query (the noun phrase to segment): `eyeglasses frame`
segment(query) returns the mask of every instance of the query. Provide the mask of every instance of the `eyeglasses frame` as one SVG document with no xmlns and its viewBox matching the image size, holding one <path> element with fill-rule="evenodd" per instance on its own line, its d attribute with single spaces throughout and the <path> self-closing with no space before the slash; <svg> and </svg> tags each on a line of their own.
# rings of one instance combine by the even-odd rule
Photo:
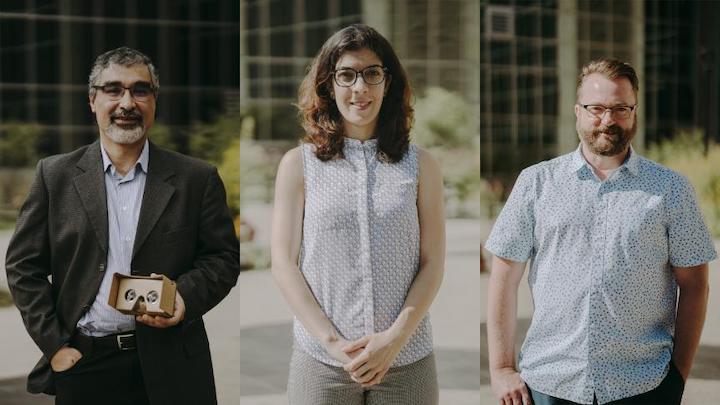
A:
<svg viewBox="0 0 720 405">
<path fill-rule="evenodd" d="M 387 78 L 391 76 L 387 67 L 380 65 L 370 65 L 359 71 L 348 67 L 335 70 L 332 71 L 332 76 L 333 80 L 338 86 L 343 87 L 351 87 L 357 82 L 358 76 L 363 76 L 363 82 L 368 85 L 379 85 L 383 83 Z M 364 73 L 367 69 L 380 67 L 383 72 L 383 78 L 380 82 L 376 83 L 369 83 L 365 80 Z M 345 85 L 338 83 L 336 73 L 340 71 L 345 71 L 347 70 L 355 72 L 355 77 L 353 81 L 349 85 Z"/>
<path fill-rule="evenodd" d="M 150 83 L 144 82 L 137 82 L 132 85 L 128 87 L 123 86 L 119 84 L 108 83 L 101 85 L 92 85 L 91 87 L 97 90 L 101 91 L 108 96 L 111 100 L 115 101 L 119 100 L 123 98 L 126 90 L 130 91 L 131 97 L 135 100 L 139 100 L 134 94 L 132 88 L 140 83 L 145 83 L 149 84 L 149 87 L 153 95 L 153 97 L 157 98 L 157 87 Z M 119 97 L 115 98 L 107 94 L 107 92 L 103 89 L 108 86 L 116 86 L 122 88 L 123 90 Z"/>
<path fill-rule="evenodd" d="M 607 107 L 603 105 L 599 104 L 580 104 L 576 104 L 580 106 L 592 116 L 596 118 L 602 119 L 609 110 L 612 118 L 619 119 L 628 119 L 632 114 L 636 110 L 637 104 L 631 106 L 629 105 L 620 105 L 612 107 Z M 619 117 L 615 115 L 616 108 L 630 108 L 630 112 L 628 113 L 627 117 Z M 601 114 L 597 115 L 592 113 L 588 108 L 592 106 L 599 107 L 603 107 L 605 110 Z"/>
</svg>

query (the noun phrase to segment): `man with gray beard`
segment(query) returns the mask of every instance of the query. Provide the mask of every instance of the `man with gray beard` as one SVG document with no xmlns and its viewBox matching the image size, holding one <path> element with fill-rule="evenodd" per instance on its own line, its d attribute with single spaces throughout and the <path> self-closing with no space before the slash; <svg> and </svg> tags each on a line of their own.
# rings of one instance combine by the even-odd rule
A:
<svg viewBox="0 0 720 405">
<path fill-rule="evenodd" d="M 485 246 L 495 255 L 488 289 L 488 345 L 492 389 L 500 404 L 679 404 L 702 332 L 708 297 L 708 262 L 718 257 L 690 184 L 682 175 L 638 155 L 630 144 L 636 131 L 638 78 L 630 64 L 608 58 L 587 63 L 578 79 L 575 115 L 580 145 L 576 151 L 522 170 Z M 528 281 L 533 296 L 534 314 L 516 368 L 514 351 L 517 292 L 527 261 L 530 261 Z"/>
<path fill-rule="evenodd" d="M 101 54 L 95 61 L 89 79 L 89 105 L 98 123 L 99 140 L 75 151 L 41 160 L 31 190 L 17 220 L 17 227 L 7 250 L 6 265 L 9 286 L 27 329 L 44 355 L 28 377 L 28 391 L 56 394 L 56 404 L 215 404 L 216 396 L 209 347 L 202 316 L 226 296 L 239 277 L 239 248 L 226 202 L 225 190 L 216 169 L 205 162 L 161 149 L 148 140 L 148 132 L 154 121 L 160 84 L 154 63 L 145 55 L 126 46 Z M 107 304 L 114 273 L 143 276 L 162 274 L 176 282 L 177 290 L 173 317 L 124 315 Z"/>
</svg>

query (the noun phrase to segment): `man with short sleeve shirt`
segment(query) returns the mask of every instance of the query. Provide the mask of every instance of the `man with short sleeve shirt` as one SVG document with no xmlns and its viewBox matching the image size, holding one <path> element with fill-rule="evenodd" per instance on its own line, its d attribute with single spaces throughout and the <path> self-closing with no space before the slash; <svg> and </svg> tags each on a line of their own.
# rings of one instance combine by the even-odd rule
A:
<svg viewBox="0 0 720 405">
<path fill-rule="evenodd" d="M 519 176 L 509 198 L 495 224 L 486 248 L 494 254 L 488 294 L 488 338 L 492 389 L 501 404 L 679 404 L 699 341 L 706 312 L 708 293 L 708 263 L 718 256 L 697 204 L 692 187 L 684 177 L 637 154 L 630 144 L 636 130 L 638 78 L 630 64 L 606 58 L 586 64 L 579 76 L 575 112 L 580 145 L 575 152 L 526 168 Z M 528 259 L 530 263 L 528 279 L 534 302 L 533 318 L 520 354 L 519 371 L 515 368 L 513 347 L 516 317 L 517 290 Z"/>
<path fill-rule="evenodd" d="M 57 405 L 109 404 L 114 405 L 213 404 L 217 403 L 209 346 L 202 316 L 224 298 L 236 282 L 239 272 L 239 247 L 226 201 L 225 191 L 216 169 L 207 163 L 156 147 L 147 135 L 153 123 L 160 82 L 151 59 L 138 51 L 124 47 L 103 53 L 96 60 L 89 78 L 89 105 L 96 119 L 101 139 L 75 151 L 41 160 L 28 196 L 20 212 L 15 232 L 8 247 L 6 262 L 9 287 L 27 329 L 43 355 L 28 378 L 28 392 L 54 394 Z M 123 315 L 108 305 L 111 282 L 115 273 L 144 276 L 161 273 L 177 283 L 173 317 Z"/>
</svg>

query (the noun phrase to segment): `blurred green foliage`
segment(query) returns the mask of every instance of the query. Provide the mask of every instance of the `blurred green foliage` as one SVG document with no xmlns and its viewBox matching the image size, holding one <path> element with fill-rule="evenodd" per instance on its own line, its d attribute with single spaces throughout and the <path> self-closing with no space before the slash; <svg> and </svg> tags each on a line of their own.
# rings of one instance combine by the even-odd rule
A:
<svg viewBox="0 0 720 405">
<path fill-rule="evenodd" d="M 272 148 L 267 147 L 254 139 L 256 122 L 253 116 L 248 115 L 244 117 L 240 126 L 240 139 L 239 143 L 240 149 L 239 165 L 240 201 L 240 207 L 250 202 L 259 202 L 268 203 L 271 199 L 276 168 L 282 155 L 278 153 L 273 153 Z"/>
<path fill-rule="evenodd" d="M 707 224 L 714 237 L 720 237 L 720 144 L 712 143 L 705 155 L 702 132 L 698 131 L 683 131 L 672 139 L 663 141 L 657 144 L 650 145 L 646 153 L 647 157 L 672 169 L 686 176 L 694 187 L 702 211 Z"/>
<path fill-rule="evenodd" d="M 482 216 L 487 219 L 495 219 L 499 214 L 503 205 L 503 198 L 504 186 L 500 180 L 490 180 L 480 179 L 480 202 L 482 210 Z"/>
<path fill-rule="evenodd" d="M 0 307 L 7 307 L 12 305 L 13 301 L 11 295 L 8 291 L 4 289 L 0 289 Z"/>
<path fill-rule="evenodd" d="M 155 144 L 163 148 L 173 150 L 178 150 L 178 144 L 174 140 L 172 136 L 172 132 L 170 128 L 166 125 L 158 122 L 155 122 L 148 132 L 148 136 L 151 141 Z"/>
<path fill-rule="evenodd" d="M 425 91 L 423 96 L 418 98 L 415 103 L 415 123 L 413 127 L 413 138 L 416 143 L 426 148 L 439 147 L 445 149 L 453 149 L 476 148 L 479 152 L 479 122 L 477 118 L 477 108 L 466 101 L 458 94 L 439 87 L 429 87 Z"/>
<path fill-rule="evenodd" d="M 8 229 L 13 227 L 17 211 L 24 200 L 29 188 L 34 172 L 32 168 L 42 156 L 38 150 L 38 141 L 42 132 L 40 126 L 36 124 L 13 122 L 9 122 L 2 125 L 0 132 L 0 229 Z"/>
<path fill-rule="evenodd" d="M 480 217 L 482 193 L 480 173 L 479 128 L 476 107 L 463 99 L 460 95 L 438 87 L 431 87 L 426 89 L 423 95 L 415 101 L 415 122 L 413 132 L 413 141 L 426 149 L 439 161 L 444 177 L 447 216 L 452 217 Z"/>
<path fill-rule="evenodd" d="M 37 142 L 41 132 L 40 126 L 36 124 L 13 122 L 9 122 L 2 125 L 0 129 L 0 161 L 3 167 L 21 167 L 34 166 L 40 156 L 37 150 Z"/>
<path fill-rule="evenodd" d="M 219 116 L 212 122 L 195 124 L 191 132 L 188 146 L 190 155 L 212 163 L 218 167 L 219 174 L 223 181 L 227 195 L 227 203 L 234 216 L 240 215 L 240 168 L 239 164 L 240 144 L 239 140 L 241 123 L 239 114 L 234 112 Z"/>
<path fill-rule="evenodd" d="M 226 149 L 240 136 L 241 120 L 239 113 L 229 113 L 217 117 L 214 121 L 207 123 L 201 123 L 197 124 L 193 127 L 188 146 L 190 154 L 195 157 L 220 165 L 225 155 Z"/>
<path fill-rule="evenodd" d="M 219 174 L 223 180 L 226 189 L 228 206 L 229 206 L 234 216 L 239 215 L 240 209 L 240 139 L 235 139 L 224 149 L 222 160 L 219 164 L 218 168 Z"/>
</svg>

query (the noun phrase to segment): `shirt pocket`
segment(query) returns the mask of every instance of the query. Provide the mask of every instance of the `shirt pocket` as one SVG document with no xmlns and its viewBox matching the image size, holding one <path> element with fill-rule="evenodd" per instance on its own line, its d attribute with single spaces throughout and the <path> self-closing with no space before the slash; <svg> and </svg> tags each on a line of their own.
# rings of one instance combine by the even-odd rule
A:
<svg viewBox="0 0 720 405">
<path fill-rule="evenodd" d="M 417 182 L 412 179 L 402 179 L 397 181 L 385 182 L 378 187 L 373 194 L 374 208 L 379 216 L 386 216 L 397 215 L 403 212 L 410 212 L 412 207 L 416 206 L 417 202 Z"/>
</svg>

